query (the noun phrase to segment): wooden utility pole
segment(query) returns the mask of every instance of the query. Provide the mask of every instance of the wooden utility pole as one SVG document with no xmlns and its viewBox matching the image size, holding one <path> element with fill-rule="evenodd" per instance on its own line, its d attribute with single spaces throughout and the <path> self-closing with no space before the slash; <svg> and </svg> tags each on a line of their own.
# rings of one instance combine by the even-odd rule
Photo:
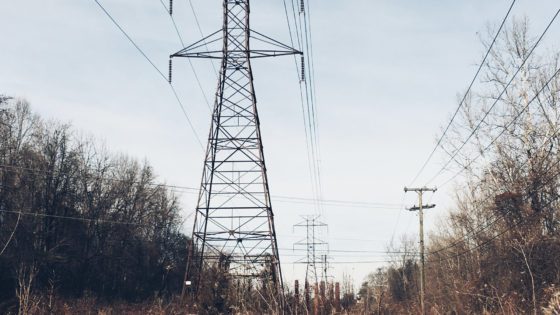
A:
<svg viewBox="0 0 560 315">
<path fill-rule="evenodd" d="M 405 187 L 404 190 L 405 193 L 410 191 L 417 192 L 419 200 L 418 206 L 411 207 L 407 210 L 414 211 L 419 210 L 419 227 L 420 249 L 421 270 L 420 271 L 420 291 L 421 313 L 422 315 L 426 315 L 425 304 L 425 263 L 424 246 L 423 213 L 423 209 L 428 209 L 436 207 L 434 204 L 428 205 L 423 205 L 423 192 L 436 192 L 438 188 L 429 188 L 425 187 L 419 188 L 409 188 Z"/>
</svg>

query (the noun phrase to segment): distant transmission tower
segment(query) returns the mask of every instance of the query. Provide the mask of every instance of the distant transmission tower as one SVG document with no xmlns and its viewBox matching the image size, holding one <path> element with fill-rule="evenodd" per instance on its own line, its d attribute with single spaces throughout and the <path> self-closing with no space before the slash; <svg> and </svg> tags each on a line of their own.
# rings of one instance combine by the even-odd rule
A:
<svg viewBox="0 0 560 315">
<path fill-rule="evenodd" d="M 319 278 L 322 274 L 322 280 L 327 281 L 326 269 L 328 248 L 328 243 L 319 238 L 320 230 L 322 228 L 326 228 L 328 224 L 319 221 L 320 216 L 316 215 L 311 215 L 305 216 L 303 221 L 293 226 L 296 228 L 306 228 L 306 238 L 298 242 L 294 243 L 294 247 L 306 247 L 306 255 L 305 260 L 300 262 L 306 264 L 306 283 L 313 285 L 319 283 Z M 318 267 L 320 268 L 318 273 Z"/>
<path fill-rule="evenodd" d="M 253 287 L 263 299 L 272 297 L 280 308 L 283 304 L 283 284 L 267 176 L 250 59 L 298 54 L 302 53 L 249 28 L 250 7 L 249 0 L 223 0 L 223 28 L 170 56 L 172 57 L 221 59 L 221 67 L 216 95 L 192 237 L 193 242 L 187 268 L 187 276 L 196 293 L 205 285 L 215 285 L 204 283 L 218 272 L 226 275 L 229 285 L 242 283 L 247 292 Z"/>
</svg>

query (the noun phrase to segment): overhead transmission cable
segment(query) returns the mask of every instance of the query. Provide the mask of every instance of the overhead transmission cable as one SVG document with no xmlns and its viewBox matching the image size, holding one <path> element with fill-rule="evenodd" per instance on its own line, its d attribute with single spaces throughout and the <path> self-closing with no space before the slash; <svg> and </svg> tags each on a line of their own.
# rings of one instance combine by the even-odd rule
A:
<svg viewBox="0 0 560 315">
<path fill-rule="evenodd" d="M 302 106 L 303 114 L 306 115 L 307 128 L 307 132 L 309 136 L 307 140 L 309 143 L 308 148 L 311 161 L 312 176 L 311 177 L 313 188 L 313 193 L 316 199 L 320 199 L 320 190 L 321 192 L 318 166 L 318 162 L 315 124 L 315 118 L 312 101 L 313 101 L 313 92 L 310 82 L 312 74 L 310 63 L 309 38 L 307 32 L 304 32 L 307 28 L 305 8 L 305 0 L 303 0 L 297 16 L 296 26 L 299 21 L 299 27 L 295 28 L 300 32 L 299 36 L 300 40 L 300 50 L 304 53 L 301 62 L 301 71 L 300 88 L 303 92 L 303 102 Z M 316 204 L 316 213 L 321 214 L 322 212 L 320 204 Z"/>
<path fill-rule="evenodd" d="M 18 213 L 18 216 L 16 222 L 12 231 L 8 239 L 0 252 L 0 256 L 2 256 L 2 255 L 7 248 L 11 242 L 19 225 L 22 215 L 21 213 Z"/>
<path fill-rule="evenodd" d="M 427 184 L 429 184 L 445 171 L 447 167 L 454 159 L 457 155 L 477 132 L 485 121 L 487 117 L 494 108 L 498 103 L 506 92 L 526 63 L 540 43 L 560 13 L 560 9 L 557 11 L 544 30 L 523 60 L 521 64 L 517 69 L 511 78 L 498 96 L 488 110 L 486 110 L 482 118 L 475 127 L 469 135 L 466 140 L 464 140 L 457 150 L 456 149 L 451 157 L 444 165 L 433 177 L 428 180 Z"/>
<path fill-rule="evenodd" d="M 560 67 L 556 71 L 539 91 L 522 110 L 503 130 L 492 142 L 491 144 L 486 147 L 484 151 L 488 149 L 492 144 L 495 141 L 501 136 L 508 127 L 516 121 L 529 106 L 538 96 L 550 83 L 554 78 L 560 74 Z M 491 223 L 487 224 L 481 228 L 477 229 L 471 233 L 467 234 L 462 238 L 472 237 L 477 235 L 496 224 L 503 216 L 496 215 Z M 463 240 L 458 240 L 445 247 L 440 248 L 430 254 L 438 253 L 458 245 L 462 243 Z M 540 185 L 540 189 L 551 183 L 557 176 L 551 176 L 551 180 Z M 549 140 L 557 135 L 553 135 L 543 143 L 541 147 L 544 147 Z M 560 163 L 559 159 L 552 167 L 558 166 Z M 520 167 L 521 169 L 527 163 L 527 159 Z M 491 195 L 483 201 L 486 201 L 492 197 Z M 509 212 L 505 213 L 508 214 Z"/>
<path fill-rule="evenodd" d="M 472 248 L 468 248 L 465 250 L 457 254 L 439 259 L 430 261 L 429 259 L 428 262 L 437 263 L 448 260 L 457 258 L 475 250 L 479 249 L 489 244 L 496 239 L 501 236 L 526 223 L 527 219 L 531 219 L 535 217 L 541 213 L 536 211 L 527 217 L 528 218 L 518 220 L 514 225 L 507 228 L 493 236 L 489 239 L 483 242 Z M 556 197 L 549 202 L 547 206 L 551 204 L 560 198 Z"/>
<path fill-rule="evenodd" d="M 0 212 L 16 214 L 25 216 L 44 217 L 59 219 L 73 220 L 78 221 L 91 222 L 106 223 L 111 224 L 134 225 L 142 225 L 144 224 L 121 221 L 87 218 L 74 216 L 67 216 L 47 214 L 30 212 L 16 211 L 10 210 L 0 209 Z"/>
<path fill-rule="evenodd" d="M 292 28 L 287 6 L 286 0 L 283 0 L 285 14 L 292 47 L 295 46 L 294 37 L 296 38 L 298 50 L 303 52 L 300 64 L 294 54 L 294 63 L 297 77 L 299 82 L 300 98 L 303 121 L 306 147 L 312 192 L 314 199 L 321 199 L 320 175 L 318 158 L 317 155 L 316 134 L 314 126 L 316 126 L 316 118 L 313 113 L 311 106 L 311 93 L 309 81 L 311 75 L 311 68 L 308 63 L 310 58 L 308 47 L 308 38 L 303 35 L 304 24 L 302 22 L 302 14 L 304 14 L 304 1 L 301 2 L 301 6 L 297 9 L 297 4 L 294 4 L 294 0 L 290 0 L 290 4 L 291 8 L 294 27 Z M 317 203 L 315 209 L 317 213 L 322 213 L 320 209 L 321 205 Z"/>
<path fill-rule="evenodd" d="M 302 98 L 302 108 L 304 119 L 304 128 L 308 128 L 309 132 L 305 131 L 309 136 L 307 149 L 312 161 L 311 165 L 312 171 L 311 179 L 314 186 L 313 190 L 316 199 L 320 201 L 323 197 L 323 193 L 321 169 L 321 160 L 320 143 L 318 127 L 318 118 L 316 100 L 314 58 L 312 46 L 312 38 L 309 1 L 301 0 L 298 18 L 296 18 L 294 1 L 292 0 L 292 8 L 294 19 L 295 29 L 301 33 L 297 36 L 300 41 L 300 51 L 304 52 L 301 62 L 301 67 L 300 94 L 303 96 L 302 87 L 303 85 L 305 92 L 305 107 L 303 104 L 303 97 Z M 318 215 L 325 215 L 322 203 L 317 203 L 315 210 Z M 327 228 L 326 237 L 329 238 L 329 231 Z M 307 125 L 304 118 L 307 112 Z M 326 252 L 329 253 L 328 243 Z M 286 15 L 288 22 L 289 24 L 289 19 Z M 297 60 L 296 62 L 296 71 L 297 69 Z M 307 73 L 304 69 L 307 68 Z"/>
<path fill-rule="evenodd" d="M 371 250 L 346 250 L 334 249 L 330 249 L 330 252 L 337 253 L 361 253 L 382 254 L 405 254 L 418 255 L 419 253 L 420 252 L 404 251 L 393 251 Z M 293 249 L 287 248 L 279 248 L 279 250 L 286 251 L 307 251 L 307 249 L 303 248 L 297 248 Z"/>
<path fill-rule="evenodd" d="M 330 261 L 329 264 L 374 264 L 378 263 L 380 264 L 387 263 L 391 263 L 394 261 L 388 260 L 377 260 L 357 261 L 338 261 L 334 260 L 336 261 Z M 293 262 L 287 262 L 282 264 L 296 264 L 294 265 L 301 264 L 306 264 L 309 262 L 303 261 L 300 262 L 297 261 Z"/>
<path fill-rule="evenodd" d="M 458 240 L 452 243 L 451 244 L 428 253 L 429 255 L 433 255 L 457 246 L 464 243 L 464 239 L 468 237 L 472 237 L 477 235 L 496 224 L 499 220 L 506 217 L 505 216 L 511 211 L 507 211 L 504 215 L 494 215 L 495 220 L 472 233 L 469 233 L 472 235 L 467 235 L 463 236 L 461 240 Z M 456 255 L 450 256 L 430 262 L 440 262 L 456 258 L 475 250 L 481 248 L 500 236 L 525 223 L 525 220 L 519 220 L 514 226 L 506 228 L 501 232 L 495 235 L 488 240 L 478 245 L 473 248 L 469 248 L 460 253 Z M 547 206 L 558 200 L 560 198 L 554 198 L 549 202 Z M 536 211 L 528 217 L 529 219 L 540 213 Z M 544 187 L 545 184 L 549 184 L 553 181 L 549 180 L 548 182 L 540 186 Z M 555 163 L 557 167 L 560 163 L 560 160 Z M 556 179 L 553 176 L 552 179 Z"/>
<path fill-rule="evenodd" d="M 312 144 L 310 143 L 311 137 L 311 133 L 308 115 L 306 115 L 306 98 L 302 85 L 303 80 L 305 80 L 305 71 L 303 59 L 299 67 L 296 56 L 294 54 L 294 61 L 296 73 L 296 77 L 298 78 L 300 99 L 302 114 L 304 130 L 306 150 L 308 162 L 308 168 L 312 190 L 312 194 L 316 199 L 317 195 L 315 172 L 315 160 L 313 154 Z M 298 42 L 298 50 L 303 52 L 303 48 L 302 39 L 300 33 L 300 28 L 297 23 L 296 12 L 294 4 L 292 0 L 291 3 L 295 27 L 294 28 Z M 291 30 L 290 23 L 290 19 L 289 19 L 286 6 L 285 7 L 286 17 L 289 31 Z M 294 46 L 293 36 L 290 34 L 291 45 Z M 313 205 L 317 208 L 317 203 Z M 301 58 L 305 58 L 304 54 Z"/>
<path fill-rule="evenodd" d="M 438 187 L 443 187 L 447 185 L 463 172 L 469 168 L 475 161 L 482 157 L 484 152 L 488 151 L 493 144 L 507 131 L 509 127 L 515 123 L 528 108 L 531 103 L 537 98 L 539 94 L 536 94 L 524 108 L 515 116 L 513 120 L 508 123 L 496 137 L 492 139 L 492 140 L 476 157 L 472 159 L 463 167 L 451 177 L 444 182 Z M 548 86 L 553 79 L 555 77 L 559 74 L 560 68 L 547 82 L 539 92 L 540 94 L 546 86 Z"/>
<path fill-rule="evenodd" d="M 205 102 L 209 110 L 212 111 L 212 109 L 211 105 L 202 85 L 196 70 L 190 58 L 188 58 L 188 63 L 189 61 L 190 68 L 194 75 L 195 79 L 202 94 Z M 160 2 L 168 14 L 178 38 L 183 49 L 184 47 L 185 49 L 185 44 L 174 18 L 172 13 L 163 2 L 163 0 L 160 0 Z"/>
<path fill-rule="evenodd" d="M 357 201 L 328 199 L 317 200 L 313 198 L 298 197 L 282 195 L 271 195 L 274 199 L 281 202 L 300 203 L 305 204 L 318 202 L 326 205 L 362 208 L 391 209 L 400 209 L 401 204 L 386 203 L 378 202 Z M 62 172 L 43 170 L 20 166 L 0 164 L 0 169 L 16 169 L 38 174 L 67 174 L 66 172 Z M 178 185 L 148 183 L 144 183 L 148 186 L 167 188 L 176 191 L 183 190 L 193 194 L 198 194 L 198 188 Z M 134 184 L 141 184 L 139 181 L 132 181 L 105 176 L 95 176 L 94 179 L 116 182 L 120 182 Z"/>
<path fill-rule="evenodd" d="M 187 121 L 189 126 L 201 148 L 204 149 L 204 147 L 196 130 L 194 127 L 188 114 L 173 85 L 169 82 L 169 78 L 164 75 L 163 73 L 136 43 L 112 16 L 98 0 L 93 0 L 101 9 L 105 14 L 120 31 L 136 49 L 144 58 L 157 72 L 168 84 L 183 114 Z"/>
<path fill-rule="evenodd" d="M 307 113 L 307 127 L 309 130 L 309 142 L 311 150 L 312 166 L 312 180 L 315 186 L 314 191 L 315 199 L 319 200 L 323 199 L 323 192 L 321 168 L 321 158 L 320 141 L 318 123 L 318 110 L 316 98 L 315 73 L 313 47 L 309 1 L 301 0 L 298 19 L 295 19 L 295 11 L 294 16 L 295 29 L 300 31 L 299 37 L 301 40 L 300 45 L 300 50 L 304 52 L 301 62 L 302 71 L 302 77 L 300 81 L 300 91 L 303 85 L 305 92 L 305 110 L 302 103 L 303 114 Z M 325 214 L 322 203 L 318 202 L 315 209 L 317 214 L 325 216 Z M 330 248 L 327 242 L 326 254 L 330 254 Z M 329 239 L 329 231 L 327 228 L 325 237 Z M 294 12 L 294 1 L 292 1 L 292 8 Z M 323 230 L 318 231 L 322 235 Z M 305 126 L 305 118 L 304 120 L 304 128 Z M 307 68 L 307 73 L 304 69 Z"/>
<path fill-rule="evenodd" d="M 492 140 L 475 158 L 471 159 L 467 165 L 456 173 L 439 187 L 445 186 L 465 170 L 473 163 L 482 156 L 484 152 L 488 151 L 490 148 L 509 128 L 511 126 L 527 111 L 530 106 L 534 101 L 539 99 L 539 95 L 543 93 L 545 89 L 549 87 L 552 81 L 557 78 L 560 73 L 560 68 L 558 68 L 535 94 L 527 103 L 507 125 L 503 127 L 502 131 L 495 137 Z M 539 150 L 546 146 L 549 141 L 557 137 L 557 132 L 546 139 L 539 148 Z M 522 168 L 529 162 L 526 160 L 518 167 Z"/>
<path fill-rule="evenodd" d="M 453 114 L 451 119 L 444 130 L 442 134 L 439 138 L 435 146 L 422 166 L 411 182 L 409 186 L 413 185 L 423 172 L 433 157 L 438 148 L 441 146 L 444 139 L 460 110 L 464 104 L 472 88 L 493 48 L 515 4 L 516 0 L 513 0 L 496 33 L 483 58 L 477 70 L 461 100 L 458 106 Z"/>
<path fill-rule="evenodd" d="M 96 219 L 74 216 L 67 216 L 28 212 L 0 209 L 0 212 L 14 214 L 18 214 L 18 223 L 21 216 L 36 217 L 45 217 L 62 220 L 66 220 L 86 222 L 91 222 L 109 224 L 140 226 L 143 224 L 114 220 Z M 337 258 L 376 258 L 380 257 L 382 258 L 385 256 L 379 256 L 379 254 L 407 254 L 413 256 L 417 254 L 410 252 L 392 252 L 356 250 L 357 251 L 347 250 L 333 250 L 334 253 L 341 253 L 332 257 Z M 353 253 L 378 254 L 373 256 L 369 255 L 352 256 L 346 255 L 341 255 L 344 253 Z M 335 261 L 336 264 L 347 263 L 372 263 L 372 261 L 357 260 L 353 262 L 339 262 Z M 1 256 L 10 242 L 8 241 L 0 253 Z M 390 263 L 390 260 L 380 260 L 374 262 L 385 263 Z M 287 251 L 292 249 L 278 249 L 281 250 Z M 12 238 L 14 233 L 12 232 L 10 239 Z M 292 262 L 296 264 L 301 262 Z M 285 254 L 282 256 L 289 256 Z"/>
<path fill-rule="evenodd" d="M 323 194 L 322 189 L 321 164 L 321 160 L 320 143 L 318 121 L 318 109 L 316 99 L 315 70 L 314 64 L 313 41 L 311 25 L 311 18 L 310 1 L 304 1 L 306 5 L 302 8 L 305 36 L 305 47 L 307 54 L 306 62 L 309 70 L 307 74 L 308 81 L 305 82 L 306 86 L 309 85 L 309 96 L 312 118 L 313 136 L 316 164 L 318 192 L 318 199 L 321 199 Z M 320 208 L 321 214 L 324 214 L 321 209 Z"/>
<path fill-rule="evenodd" d="M 393 228 L 393 231 L 391 235 L 391 243 L 393 242 L 400 220 L 402 213 L 405 209 L 404 203 L 405 203 L 406 198 L 406 194 L 404 191 L 401 203 L 402 205 L 400 208 L 398 213 L 396 222 Z"/>
<path fill-rule="evenodd" d="M 497 224 L 499 220 L 505 217 L 503 216 L 508 214 L 512 211 L 507 211 L 504 215 L 500 215 L 496 214 L 489 218 L 488 219 L 490 222 L 486 224 L 481 227 L 480 226 L 472 232 L 468 233 L 462 237 L 462 239 L 457 240 L 450 244 L 444 247 L 438 249 L 430 253 L 432 254 L 441 252 L 448 249 L 459 245 L 463 243 L 466 238 L 477 236 L 481 233 Z M 494 196 L 490 196 L 482 201 L 487 201 Z"/>
<path fill-rule="evenodd" d="M 203 38 L 207 37 L 205 36 L 198 18 L 198 15 L 194 6 L 192 3 L 192 0 L 187 0 L 193 14 L 196 25 L 202 38 Z M 214 63 L 214 59 L 209 59 L 216 77 L 218 77 L 218 72 Z M 203 39 L 203 43 L 206 47 L 208 50 L 208 47 L 205 39 Z"/>
</svg>

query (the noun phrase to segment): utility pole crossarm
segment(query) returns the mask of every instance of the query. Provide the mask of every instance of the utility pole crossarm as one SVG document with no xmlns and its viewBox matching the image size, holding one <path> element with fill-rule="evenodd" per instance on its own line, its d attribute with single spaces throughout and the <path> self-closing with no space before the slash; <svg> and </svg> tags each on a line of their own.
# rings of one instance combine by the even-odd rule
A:
<svg viewBox="0 0 560 315">
<path fill-rule="evenodd" d="M 407 210 L 412 211 L 417 211 L 423 209 L 430 209 L 435 208 L 436 205 L 434 204 L 426 204 L 421 206 L 413 206 L 409 208 L 407 208 Z"/>
<path fill-rule="evenodd" d="M 404 191 L 405 193 L 411 191 L 420 193 L 425 192 L 434 192 L 434 194 L 437 190 L 437 188 L 436 187 L 432 188 L 430 188 L 423 186 L 425 187 L 417 188 L 412 188 L 404 187 Z"/>
</svg>

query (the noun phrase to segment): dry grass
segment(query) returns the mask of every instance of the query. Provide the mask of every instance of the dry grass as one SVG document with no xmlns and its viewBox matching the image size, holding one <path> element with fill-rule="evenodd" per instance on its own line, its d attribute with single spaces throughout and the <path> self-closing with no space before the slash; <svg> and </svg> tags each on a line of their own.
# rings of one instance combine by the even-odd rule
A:
<svg viewBox="0 0 560 315">
<path fill-rule="evenodd" d="M 176 297 L 166 300 L 159 298 L 152 299 L 141 303 L 115 302 L 102 302 L 91 296 L 87 295 L 78 299 L 55 299 L 51 303 L 51 308 L 48 307 L 48 299 L 30 294 L 29 300 L 34 302 L 19 307 L 15 306 L 9 310 L 5 310 L 7 315 L 23 314 L 28 315 L 48 315 L 52 314 L 71 315 L 77 314 L 84 315 L 131 315 L 135 314 L 150 315 L 179 315 L 196 314 L 197 312 L 190 307 L 183 303 Z"/>
<path fill-rule="evenodd" d="M 546 315 L 560 315 L 560 291 L 556 291 L 552 296 L 547 306 L 543 308 L 543 314 Z"/>
</svg>

